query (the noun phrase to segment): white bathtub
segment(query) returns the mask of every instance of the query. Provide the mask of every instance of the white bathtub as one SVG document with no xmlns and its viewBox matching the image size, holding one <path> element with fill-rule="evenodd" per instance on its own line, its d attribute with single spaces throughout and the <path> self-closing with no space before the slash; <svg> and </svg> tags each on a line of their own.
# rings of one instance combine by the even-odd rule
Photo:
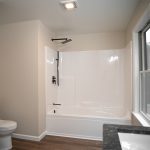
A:
<svg viewBox="0 0 150 150">
<path fill-rule="evenodd" d="M 48 135 L 52 135 L 69 137 L 87 139 L 98 140 L 102 140 L 103 126 L 103 124 L 125 124 L 129 125 L 130 124 L 130 120 L 128 116 L 123 115 L 121 111 L 121 109 L 115 108 L 112 111 L 112 108 L 97 108 L 99 109 L 93 108 L 84 108 L 78 107 L 74 108 L 66 107 L 64 108 L 60 106 L 57 106 L 47 112 L 46 122 L 46 126 Z M 55 109 L 55 114 L 54 112 Z"/>
</svg>

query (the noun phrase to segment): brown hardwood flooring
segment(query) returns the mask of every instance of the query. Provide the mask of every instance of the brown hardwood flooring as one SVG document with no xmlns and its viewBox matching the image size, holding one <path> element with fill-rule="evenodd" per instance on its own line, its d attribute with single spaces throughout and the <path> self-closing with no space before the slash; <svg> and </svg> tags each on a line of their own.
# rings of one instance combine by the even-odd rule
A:
<svg viewBox="0 0 150 150">
<path fill-rule="evenodd" d="M 102 150 L 102 142 L 100 141 L 86 140 L 71 138 L 62 137 L 52 136 L 47 136 L 39 142 L 29 141 L 25 140 L 15 139 L 12 140 L 13 146 L 12 150 Z"/>
</svg>

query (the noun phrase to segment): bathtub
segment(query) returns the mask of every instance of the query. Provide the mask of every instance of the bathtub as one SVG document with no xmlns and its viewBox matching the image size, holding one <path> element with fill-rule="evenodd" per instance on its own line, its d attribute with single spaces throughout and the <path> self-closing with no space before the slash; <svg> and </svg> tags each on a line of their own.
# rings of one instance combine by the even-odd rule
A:
<svg viewBox="0 0 150 150">
<path fill-rule="evenodd" d="M 82 139 L 101 140 L 103 139 L 103 124 L 121 124 L 130 125 L 131 123 L 129 115 L 124 115 L 121 108 L 94 108 L 72 107 L 64 107 L 58 106 L 54 108 L 53 108 L 48 111 L 47 110 L 46 123 L 47 134 L 50 135 L 60 136 L 78 138 Z"/>
</svg>

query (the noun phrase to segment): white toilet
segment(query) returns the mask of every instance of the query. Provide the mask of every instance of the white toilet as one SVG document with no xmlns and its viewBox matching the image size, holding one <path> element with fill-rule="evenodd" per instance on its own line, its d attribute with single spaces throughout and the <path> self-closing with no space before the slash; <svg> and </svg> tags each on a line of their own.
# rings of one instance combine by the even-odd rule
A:
<svg viewBox="0 0 150 150">
<path fill-rule="evenodd" d="M 5 120 L 0 120 L 0 150 L 10 150 L 12 147 L 12 142 L 11 135 L 15 130 L 17 127 L 17 123 L 13 121 Z"/>
</svg>

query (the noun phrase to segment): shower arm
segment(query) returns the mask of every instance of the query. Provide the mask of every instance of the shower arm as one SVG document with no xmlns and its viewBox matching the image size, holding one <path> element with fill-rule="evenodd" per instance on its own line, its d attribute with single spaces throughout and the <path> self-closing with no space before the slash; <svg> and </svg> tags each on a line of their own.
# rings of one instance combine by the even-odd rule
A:
<svg viewBox="0 0 150 150">
<path fill-rule="evenodd" d="M 56 41 L 65 40 L 66 42 L 67 38 L 55 38 L 57 39 L 53 38 L 52 37 L 51 41 Z"/>
<path fill-rule="evenodd" d="M 60 43 L 65 44 L 72 41 L 72 39 L 64 38 L 53 38 L 51 39 L 52 43 L 54 41 L 63 41 Z"/>
</svg>

